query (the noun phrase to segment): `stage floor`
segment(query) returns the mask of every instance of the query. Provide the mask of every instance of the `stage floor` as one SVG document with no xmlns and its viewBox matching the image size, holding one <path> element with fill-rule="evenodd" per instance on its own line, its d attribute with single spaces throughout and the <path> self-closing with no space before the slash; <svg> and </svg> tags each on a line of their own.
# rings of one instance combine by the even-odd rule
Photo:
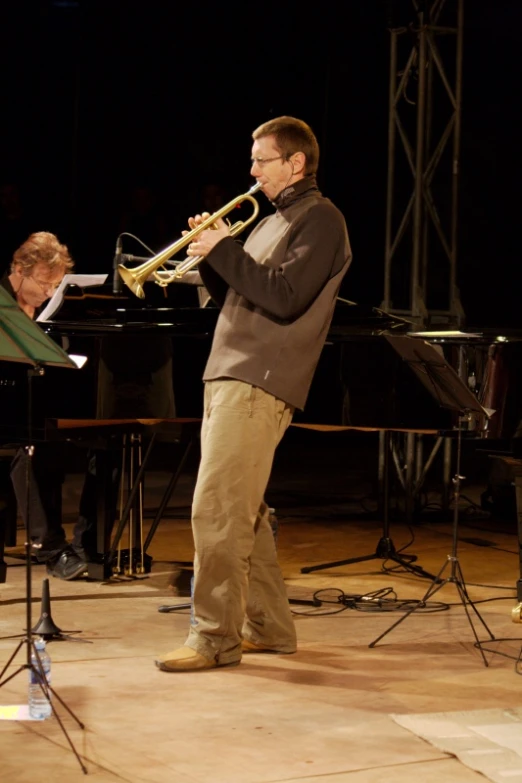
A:
<svg viewBox="0 0 522 783">
<path fill-rule="evenodd" d="M 364 451 L 364 439 L 347 439 L 336 453 L 324 442 L 290 440 L 278 456 L 267 496 L 279 519 L 278 551 L 290 598 L 310 600 L 318 590 L 322 606 L 293 605 L 300 648 L 294 656 L 246 654 L 238 667 L 188 674 L 167 674 L 155 669 L 154 656 L 184 643 L 190 612 L 161 613 L 159 607 L 183 602 L 190 575 L 192 544 L 189 514 L 195 472 L 191 467 L 184 475 L 151 544 L 152 572 L 144 577 L 101 582 L 50 580 L 52 620 L 71 639 L 49 642 L 54 689 L 86 727 L 83 732 L 60 706 L 58 712 L 89 773 L 85 778 L 55 718 L 45 722 L 0 720 L 0 754 L 3 779 L 23 783 L 37 779 L 68 783 L 87 779 L 97 783 L 278 783 L 290 781 L 341 783 L 481 782 L 484 776 L 399 723 L 397 716 L 489 710 L 515 710 L 522 706 L 521 683 L 516 661 L 522 645 L 522 627 L 512 621 L 519 570 L 516 520 L 494 520 L 475 506 L 484 487 L 464 481 L 460 506 L 458 557 L 466 587 L 477 611 L 498 641 L 487 646 L 504 654 L 485 653 L 487 667 L 478 649 L 455 583 L 450 581 L 374 646 L 368 646 L 403 616 L 409 601 L 422 599 L 434 582 L 381 557 L 303 574 L 302 567 L 374 554 L 382 534 L 369 465 L 374 456 Z M 422 514 L 408 525 L 402 513 L 391 513 L 390 535 L 395 546 L 429 574 L 451 577 L 452 515 L 438 511 L 437 480 L 426 494 Z M 19 547 L 7 550 L 7 582 L 0 585 L 0 663 L 4 664 L 14 650 L 25 625 L 23 531 L 19 530 Z M 72 527 L 83 477 L 78 472 L 67 476 L 63 496 L 68 533 Z M 0 689 L 0 706 L 26 704 L 26 671 Z M 170 476 L 165 470 L 148 473 L 145 504 L 148 520 Z M 33 622 L 38 621 L 45 568 L 36 565 L 33 570 Z M 485 641 L 489 634 L 475 616 L 478 637 Z M 11 668 L 24 663 L 23 647 Z"/>
</svg>

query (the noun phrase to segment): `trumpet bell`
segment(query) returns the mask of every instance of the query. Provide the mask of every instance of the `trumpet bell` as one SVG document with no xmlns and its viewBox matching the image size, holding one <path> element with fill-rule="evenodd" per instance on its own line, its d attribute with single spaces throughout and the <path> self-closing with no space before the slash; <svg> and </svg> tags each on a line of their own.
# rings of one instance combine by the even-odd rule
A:
<svg viewBox="0 0 522 783">
<path fill-rule="evenodd" d="M 235 236 L 254 220 L 259 212 L 259 205 L 252 195 L 261 188 L 261 183 L 256 183 L 248 192 L 234 199 L 213 214 L 197 227 L 141 265 L 132 269 L 128 269 L 123 265 L 118 265 L 118 272 L 126 286 L 139 298 L 145 298 L 144 285 L 145 281 L 152 279 L 161 287 L 165 287 L 176 280 L 182 278 L 184 274 L 197 265 L 204 257 L 189 258 L 177 263 L 175 271 L 159 273 L 158 269 L 163 266 L 165 262 L 186 246 L 203 231 L 211 227 L 219 219 L 225 216 L 244 201 L 251 201 L 253 212 L 247 220 L 238 222 L 230 228 L 230 235 Z"/>
<path fill-rule="evenodd" d="M 140 299 L 145 299 L 145 293 L 142 283 L 144 280 L 141 281 L 132 269 L 127 269 L 124 265 L 120 264 L 117 268 L 120 276 L 125 285 Z"/>
</svg>

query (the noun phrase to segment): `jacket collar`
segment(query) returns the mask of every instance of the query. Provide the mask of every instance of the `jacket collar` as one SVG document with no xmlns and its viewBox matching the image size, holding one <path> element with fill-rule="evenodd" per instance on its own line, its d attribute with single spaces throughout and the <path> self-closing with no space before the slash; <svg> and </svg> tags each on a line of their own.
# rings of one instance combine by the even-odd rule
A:
<svg viewBox="0 0 522 783">
<path fill-rule="evenodd" d="M 277 209 L 283 209 L 287 207 L 291 204 L 305 196 L 310 195 L 312 192 L 319 193 L 316 180 L 316 175 L 308 175 L 289 186 L 279 193 L 272 203 Z"/>
</svg>

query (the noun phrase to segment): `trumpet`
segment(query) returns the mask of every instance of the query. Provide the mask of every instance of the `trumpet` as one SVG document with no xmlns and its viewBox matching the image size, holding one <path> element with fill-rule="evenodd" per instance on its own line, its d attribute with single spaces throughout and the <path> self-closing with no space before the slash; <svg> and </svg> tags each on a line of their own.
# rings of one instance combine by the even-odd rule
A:
<svg viewBox="0 0 522 783">
<path fill-rule="evenodd" d="M 238 221 L 229 227 L 230 235 L 234 237 L 255 220 L 259 212 L 259 206 L 252 194 L 256 192 L 262 187 L 258 181 L 248 192 L 237 197 L 226 204 L 195 228 L 179 239 L 139 266 L 130 270 L 122 264 L 118 265 L 118 273 L 127 287 L 138 297 L 143 299 L 145 295 L 143 285 L 148 279 L 152 279 L 158 286 L 165 287 L 175 281 L 180 279 L 203 260 L 204 256 L 188 257 L 182 261 L 169 263 L 174 263 L 175 269 L 169 271 L 164 269 L 165 263 L 195 239 L 200 233 L 209 228 L 213 228 L 215 223 L 245 201 L 250 201 L 253 208 L 252 214 L 247 220 Z M 159 271 L 162 266 L 164 271 Z"/>
</svg>

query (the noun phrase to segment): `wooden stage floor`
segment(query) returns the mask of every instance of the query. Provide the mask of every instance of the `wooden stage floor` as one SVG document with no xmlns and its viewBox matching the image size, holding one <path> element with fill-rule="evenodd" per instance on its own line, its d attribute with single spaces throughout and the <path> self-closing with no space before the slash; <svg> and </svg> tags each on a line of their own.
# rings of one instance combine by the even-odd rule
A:
<svg viewBox="0 0 522 783">
<path fill-rule="evenodd" d="M 394 716 L 519 709 L 521 681 L 516 660 L 522 644 L 522 629 L 512 619 L 519 569 L 516 520 L 498 520 L 477 508 L 483 485 L 465 480 L 459 509 L 458 556 L 467 589 L 477 611 L 497 639 L 483 661 L 455 583 L 449 582 L 375 645 L 369 646 L 416 602 L 435 583 L 381 557 L 303 574 L 302 567 L 373 554 L 382 535 L 382 522 L 376 510 L 373 470 L 376 444 L 350 435 L 341 440 L 290 437 L 278 455 L 267 496 L 279 519 L 278 551 L 290 598 L 309 600 L 315 595 L 324 602 L 318 607 L 294 605 L 299 646 L 295 656 L 245 655 L 239 667 L 188 674 L 167 674 L 155 669 L 154 656 L 183 643 L 189 622 L 188 610 L 163 614 L 158 607 L 182 602 L 190 574 L 192 543 L 189 517 L 194 465 L 183 476 L 148 551 L 154 557 L 151 573 L 139 578 L 102 582 L 50 580 L 52 618 L 64 633 L 75 631 L 69 640 L 49 642 L 55 690 L 85 725 L 83 732 L 61 708 L 64 724 L 89 773 L 84 776 L 55 719 L 44 722 L 0 720 L 1 779 L 21 783 L 35 780 L 152 783 L 340 783 L 481 782 L 484 776 L 399 724 Z M 425 493 L 423 512 L 408 524 L 393 503 L 390 534 L 396 549 L 434 576 L 446 565 L 443 578 L 451 576 L 452 515 L 439 512 L 436 475 Z M 25 621 L 25 569 L 21 559 L 23 531 L 19 529 L 19 547 L 7 551 L 9 565 L 6 584 L 0 584 L 0 663 L 5 664 L 15 647 Z M 71 473 L 63 488 L 68 533 L 72 527 L 82 481 L 81 473 Z M 169 478 L 162 466 L 148 474 L 145 503 L 148 519 Z M 0 689 L 0 705 L 24 704 L 26 699 L 26 671 Z M 33 622 L 39 619 L 44 567 L 33 567 Z M 487 639 L 487 633 L 476 617 L 479 639 Z"/>
</svg>

